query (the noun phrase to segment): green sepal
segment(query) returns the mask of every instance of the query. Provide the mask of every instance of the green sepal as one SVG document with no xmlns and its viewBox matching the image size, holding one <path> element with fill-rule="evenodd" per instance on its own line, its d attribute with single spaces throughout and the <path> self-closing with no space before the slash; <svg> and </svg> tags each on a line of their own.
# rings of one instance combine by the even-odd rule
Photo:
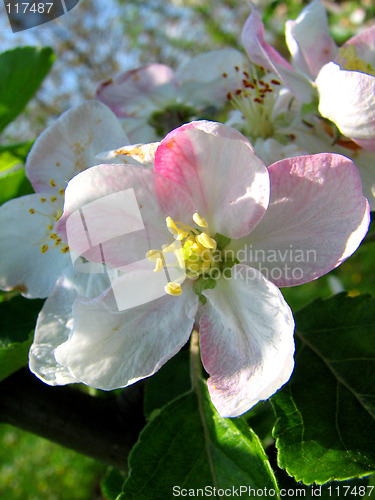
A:
<svg viewBox="0 0 375 500">
<path fill-rule="evenodd" d="M 216 280 L 208 276 L 201 275 L 194 283 L 193 286 L 193 291 L 198 295 L 199 299 L 203 305 L 206 304 L 207 300 L 205 296 L 201 293 L 205 290 L 208 289 L 214 289 L 216 286 Z M 219 270 L 216 271 L 220 272 Z"/>
<path fill-rule="evenodd" d="M 231 238 L 230 238 L 219 233 L 216 233 L 214 237 L 215 240 L 217 244 L 217 248 L 218 250 L 222 250 L 231 242 Z"/>
</svg>

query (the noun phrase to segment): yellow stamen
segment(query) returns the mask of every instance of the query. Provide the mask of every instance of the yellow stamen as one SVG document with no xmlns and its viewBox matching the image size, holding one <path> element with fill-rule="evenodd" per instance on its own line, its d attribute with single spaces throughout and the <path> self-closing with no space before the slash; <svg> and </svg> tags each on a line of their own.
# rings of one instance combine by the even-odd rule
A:
<svg viewBox="0 0 375 500">
<path fill-rule="evenodd" d="M 53 225 L 47 225 L 47 229 L 50 230 L 54 229 L 53 228 Z"/>
<path fill-rule="evenodd" d="M 43 254 L 47 252 L 48 248 L 49 248 L 47 244 L 44 244 L 40 249 L 41 253 Z"/>
<path fill-rule="evenodd" d="M 179 231 L 178 229 L 178 234 L 176 238 L 176 240 L 180 241 L 184 239 L 190 235 L 185 231 L 181 229 Z"/>
<path fill-rule="evenodd" d="M 166 220 L 167 227 L 169 231 L 172 235 L 176 236 L 179 234 L 179 230 L 176 225 L 174 221 L 170 218 L 172 217 L 167 217 Z"/>
<path fill-rule="evenodd" d="M 192 217 L 194 222 L 200 227 L 206 227 L 208 226 L 207 221 L 203 218 L 197 213 L 194 213 L 193 217 Z"/>
<path fill-rule="evenodd" d="M 57 246 L 62 242 L 61 238 L 57 238 L 55 242 L 55 246 Z"/>
<path fill-rule="evenodd" d="M 59 195 L 62 195 L 60 196 L 64 195 L 65 190 L 63 188 L 58 191 Z"/>
<path fill-rule="evenodd" d="M 52 202 L 56 201 L 57 197 L 56 196 L 52 196 L 51 198 L 50 196 L 50 201 Z"/>
<path fill-rule="evenodd" d="M 41 203 L 45 203 L 46 202 L 46 198 L 42 197 L 40 200 Z"/>
<path fill-rule="evenodd" d="M 173 296 L 177 296 L 181 295 L 182 291 L 181 286 L 179 283 L 173 282 L 169 282 L 164 288 L 164 289 L 168 294 Z"/>
<path fill-rule="evenodd" d="M 32 208 L 30 208 L 29 211 L 30 214 L 34 214 L 35 212 L 36 211 Z"/>
<path fill-rule="evenodd" d="M 146 258 L 151 262 L 157 262 L 158 258 L 160 258 L 161 253 L 160 250 L 151 250 L 146 253 Z"/>
<path fill-rule="evenodd" d="M 174 241 L 172 244 L 168 245 L 162 245 L 162 248 L 163 252 L 169 253 L 170 252 L 174 252 L 176 249 L 176 245 Z"/>
<path fill-rule="evenodd" d="M 55 233 L 51 233 L 49 236 L 49 238 L 53 240 L 56 239 L 57 239 L 57 234 Z"/>
<path fill-rule="evenodd" d="M 207 233 L 202 233 L 197 237 L 197 241 L 206 248 L 209 249 L 216 249 L 216 242 L 212 237 L 211 239 Z"/>
<path fill-rule="evenodd" d="M 51 187 L 56 187 L 56 183 L 54 179 L 52 179 L 51 177 L 50 182 Z"/>
<path fill-rule="evenodd" d="M 163 260 L 160 258 L 159 257 L 156 261 L 156 266 L 155 264 L 154 272 L 161 272 L 163 268 Z"/>
<path fill-rule="evenodd" d="M 60 252 L 64 254 L 68 252 L 69 250 L 69 246 L 65 245 L 67 246 L 62 247 L 60 250 Z"/>
</svg>

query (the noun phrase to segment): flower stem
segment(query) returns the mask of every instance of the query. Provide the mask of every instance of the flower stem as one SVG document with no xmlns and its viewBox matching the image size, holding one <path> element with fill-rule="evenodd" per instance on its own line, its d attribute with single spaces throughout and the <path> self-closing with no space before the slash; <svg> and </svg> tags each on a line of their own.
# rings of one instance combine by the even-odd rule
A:
<svg viewBox="0 0 375 500">
<path fill-rule="evenodd" d="M 201 375 L 202 370 L 201 365 L 199 347 L 199 335 L 197 330 L 193 329 L 190 342 L 190 373 L 192 386 L 197 393 L 199 393 L 199 383 L 198 381 Z"/>
</svg>

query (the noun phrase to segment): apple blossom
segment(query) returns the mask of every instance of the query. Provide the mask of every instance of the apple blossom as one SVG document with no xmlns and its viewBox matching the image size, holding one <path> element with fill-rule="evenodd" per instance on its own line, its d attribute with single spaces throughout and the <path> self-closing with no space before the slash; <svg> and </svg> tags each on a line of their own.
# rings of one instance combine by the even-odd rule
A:
<svg viewBox="0 0 375 500">
<path fill-rule="evenodd" d="M 242 39 L 250 60 L 268 70 L 275 71 L 293 93 L 306 103 L 312 101 L 317 90 L 319 102 L 319 111 L 322 116 L 334 122 L 342 134 L 348 137 L 366 149 L 375 151 L 375 75 L 374 71 L 375 55 L 375 26 L 371 26 L 349 40 L 339 49 L 330 35 L 326 12 L 320 0 L 314 0 L 303 9 L 295 21 L 286 21 L 286 42 L 292 57 L 292 65 L 264 40 L 264 27 L 258 12 L 253 9 L 243 28 Z"/>
<path fill-rule="evenodd" d="M 236 83 L 236 77 L 235 66 L 241 66 L 246 59 L 242 53 L 234 49 L 222 49 L 202 53 L 190 59 L 179 67 L 176 72 L 166 65 L 154 63 L 131 70 L 109 79 L 101 83 L 97 91 L 97 99 L 108 105 L 121 120 L 128 136 L 132 142 L 149 142 L 157 140 L 176 127 L 191 120 L 194 116 L 204 113 L 206 108 L 221 108 L 226 101 L 226 94 Z M 226 75 L 225 81 L 222 74 Z"/>
<path fill-rule="evenodd" d="M 332 269 L 353 253 L 366 233 L 369 221 L 368 202 L 364 199 L 357 167 L 347 158 L 331 153 L 285 159 L 267 167 L 255 154 L 251 145 L 239 132 L 219 123 L 199 121 L 178 128 L 167 135 L 156 149 L 154 169 L 146 169 L 138 166 L 98 165 L 79 174 L 70 181 L 67 188 L 63 215 L 58 224 L 59 234 L 68 239 L 71 247 L 89 260 L 104 262 L 120 272 L 110 288 L 95 299 L 76 299 L 73 306 L 74 325 L 69 335 L 59 330 L 50 330 L 48 341 L 43 328 L 37 329 L 33 347 L 34 358 L 32 371 L 49 385 L 80 382 L 105 390 L 126 386 L 153 374 L 187 342 L 195 324 L 199 331 L 202 362 L 209 375 L 208 385 L 212 401 L 221 415 L 233 417 L 242 414 L 258 402 L 269 397 L 288 380 L 293 370 L 294 324 L 292 314 L 277 286 L 292 286 L 315 279 Z M 115 221 L 114 226 L 135 218 L 127 205 L 106 205 L 106 201 L 131 190 L 144 223 L 144 231 L 134 230 L 122 238 L 107 239 L 110 220 Z M 127 304 L 147 294 L 157 281 L 153 276 L 160 277 L 159 285 L 165 283 L 159 298 L 141 303 L 134 307 L 118 307 L 123 298 Z M 91 249 L 80 238 L 83 216 L 90 228 Z M 306 255 L 311 250 L 315 258 L 296 259 L 294 255 Z M 43 359 L 48 359 L 48 375 L 43 372 Z M 276 259 L 265 258 L 272 250 Z M 38 363 L 38 352 L 41 348 L 42 361 Z M 55 309 L 50 296 L 50 309 Z"/>
</svg>

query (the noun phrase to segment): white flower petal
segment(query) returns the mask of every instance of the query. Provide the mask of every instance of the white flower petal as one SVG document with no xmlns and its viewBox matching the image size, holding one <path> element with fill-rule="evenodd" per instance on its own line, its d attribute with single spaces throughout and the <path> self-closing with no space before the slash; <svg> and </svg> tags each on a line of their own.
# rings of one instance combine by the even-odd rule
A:
<svg viewBox="0 0 375 500">
<path fill-rule="evenodd" d="M 59 190 L 65 188 L 68 181 L 78 173 L 98 163 L 95 157 L 99 152 L 118 148 L 128 144 L 128 140 L 118 120 L 108 107 L 97 101 L 86 101 L 70 109 L 63 114 L 39 136 L 32 148 L 26 162 L 26 173 L 36 192 L 47 191 L 54 191 L 54 187 Z"/>
<path fill-rule="evenodd" d="M 68 253 L 64 254 L 60 251 L 62 245 L 55 246 L 56 239 L 51 239 L 49 235 L 54 234 L 54 228 L 57 213 L 62 206 L 58 204 L 57 200 L 53 203 L 49 201 L 49 194 L 30 194 L 23 197 L 11 200 L 0 207 L 0 288 L 4 290 L 18 289 L 25 296 L 29 298 L 44 298 L 51 292 L 57 279 L 64 268 L 69 265 L 70 257 Z M 41 199 L 47 200 L 42 203 Z M 35 212 L 30 214 L 30 210 Z"/>
<path fill-rule="evenodd" d="M 294 323 L 291 311 L 277 288 L 263 277 L 259 272 L 244 265 L 237 265 L 232 268 L 232 279 L 219 279 L 215 289 L 203 291 L 208 301 L 204 308 L 200 323 L 200 342 L 202 361 L 206 370 L 211 376 L 208 380 L 208 386 L 211 398 L 220 415 L 224 417 L 235 417 L 247 411 L 259 401 L 266 399 L 276 392 L 289 378 L 293 369 L 294 338 L 293 340 Z"/>
<path fill-rule="evenodd" d="M 322 68 L 318 75 L 316 82 L 320 97 L 319 104 L 319 112 L 326 118 L 334 122 L 344 135 L 351 138 L 357 142 L 363 141 L 367 141 L 367 149 L 375 151 L 375 77 L 361 72 L 342 70 L 339 65 L 333 63 L 329 63 Z M 362 144 L 366 147 L 366 142 Z"/>
<path fill-rule="evenodd" d="M 105 262 L 117 268 L 144 259 L 147 252 L 152 249 L 159 249 L 172 238 L 166 227 L 166 217 L 169 216 L 176 220 L 191 224 L 191 218 L 194 212 L 194 207 L 190 198 L 182 189 L 170 180 L 144 167 L 117 165 L 98 165 L 81 173 L 71 180 L 66 190 L 64 212 L 58 223 L 58 229 L 66 240 L 73 251 L 91 261 L 102 262 L 102 251 L 98 248 L 101 244 Z M 82 222 L 81 213 L 85 217 L 86 229 Z"/>
<path fill-rule="evenodd" d="M 49 385 L 64 385 L 70 383 L 78 382 L 70 373 L 68 369 L 57 363 L 53 351 L 61 344 L 67 341 L 73 328 L 73 315 L 72 308 L 77 296 L 98 296 L 110 285 L 108 279 L 103 275 L 77 273 L 71 266 L 62 275 L 57 282 L 55 287 L 45 303 L 38 317 L 33 344 L 30 349 L 29 356 L 29 368 L 36 376 Z"/>
<path fill-rule="evenodd" d="M 153 111 L 166 106 L 169 102 L 174 100 L 178 84 L 172 69 L 165 65 L 154 63 L 130 70 L 116 76 L 100 84 L 97 93 L 97 98 L 112 109 L 116 116 L 121 117 L 147 118 Z M 138 137 L 137 141 L 141 141 Z"/>
<path fill-rule="evenodd" d="M 244 66 L 246 60 L 243 54 L 237 50 L 233 49 L 222 49 L 205 52 L 193 57 L 180 67 L 176 74 L 178 80 L 180 85 L 179 98 L 183 103 L 187 103 L 193 106 L 210 105 L 219 106 L 226 102 L 226 95 L 228 91 L 238 87 L 239 83 L 238 74 L 235 67 L 240 68 Z M 226 74 L 225 79 L 222 74 Z"/>
<path fill-rule="evenodd" d="M 317 75 L 322 66 L 331 61 L 336 57 L 338 50 L 329 32 L 329 26 L 326 11 L 320 0 L 312 0 L 303 10 L 295 21 L 287 21 L 286 26 L 286 42 L 293 59 L 294 65 L 314 79 Z"/>
<path fill-rule="evenodd" d="M 56 361 L 66 367 L 76 379 L 90 386 L 105 390 L 110 390 L 128 385 L 153 374 L 169 359 L 178 352 L 188 340 L 193 327 L 198 298 L 189 288 L 184 288 L 182 295 L 177 297 L 167 295 L 154 301 L 123 312 L 117 310 L 112 291 L 108 292 L 102 299 L 85 303 L 81 301 L 76 302 L 73 309 L 75 327 L 70 339 L 55 350 Z"/>
</svg>

